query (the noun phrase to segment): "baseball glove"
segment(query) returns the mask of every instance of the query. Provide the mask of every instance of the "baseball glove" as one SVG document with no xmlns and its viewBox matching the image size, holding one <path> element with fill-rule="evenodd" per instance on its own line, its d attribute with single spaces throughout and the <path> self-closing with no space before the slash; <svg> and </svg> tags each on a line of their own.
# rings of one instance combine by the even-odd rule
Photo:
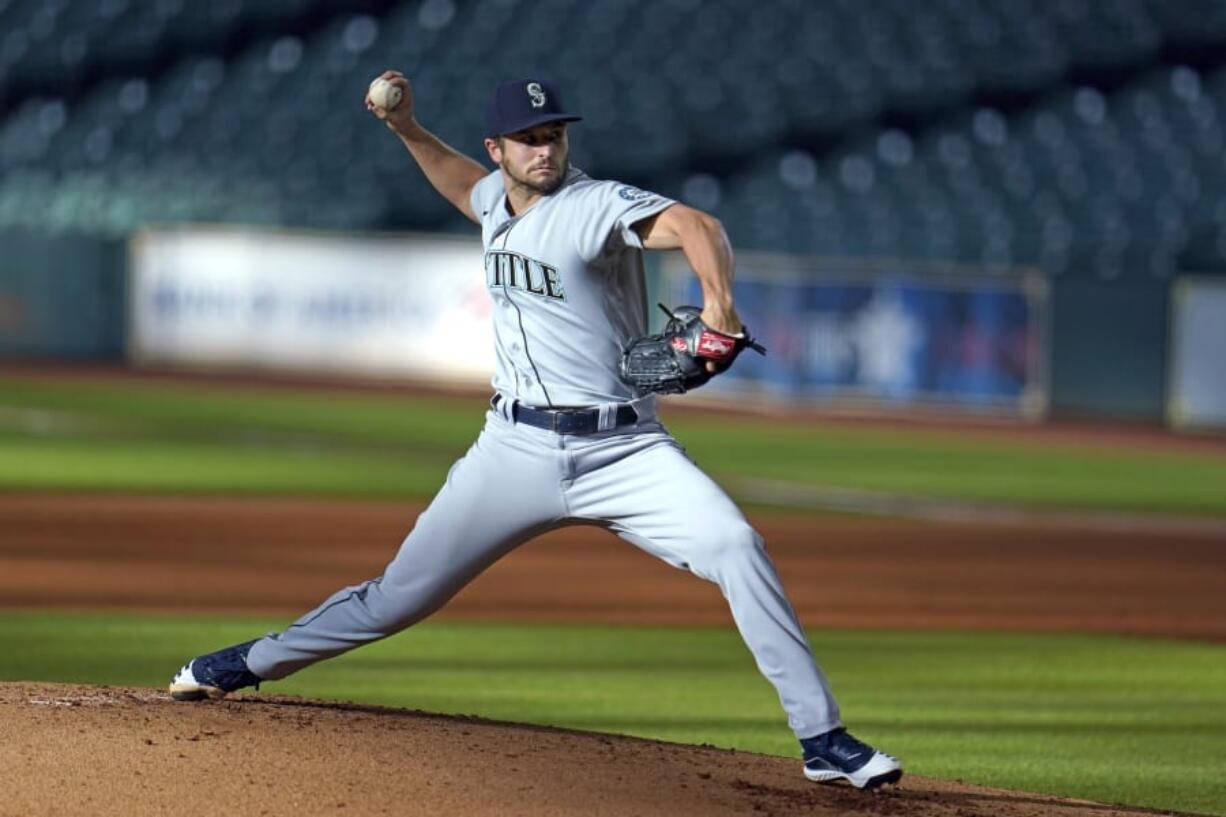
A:
<svg viewBox="0 0 1226 817">
<path fill-rule="evenodd" d="M 682 393 L 705 384 L 716 374 L 727 369 L 743 349 L 748 347 L 765 356 L 766 350 L 750 336 L 747 329 L 738 335 L 731 335 L 712 329 L 701 320 L 701 309 L 693 306 L 682 306 L 671 312 L 660 303 L 660 307 L 670 318 L 661 333 L 636 339 L 624 352 L 620 367 L 622 378 L 644 392 Z M 707 362 L 716 363 L 717 372 L 708 371 Z"/>
</svg>

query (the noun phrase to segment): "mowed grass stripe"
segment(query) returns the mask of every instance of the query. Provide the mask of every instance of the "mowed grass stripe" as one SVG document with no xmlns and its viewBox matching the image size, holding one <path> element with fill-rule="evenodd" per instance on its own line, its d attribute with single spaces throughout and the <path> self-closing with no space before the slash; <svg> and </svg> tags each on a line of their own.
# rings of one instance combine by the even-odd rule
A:
<svg viewBox="0 0 1226 817">
<path fill-rule="evenodd" d="M 813 632 L 810 638 L 839 695 L 846 721 L 858 734 L 901 756 L 914 773 L 1004 787 L 1152 807 L 1226 815 L 1226 791 L 1219 772 L 1226 767 L 1226 646 L 1105 636 L 923 632 Z M 434 622 L 326 662 L 261 690 L 270 694 L 295 694 L 618 733 L 791 756 L 797 751 L 772 690 L 758 674 L 734 630 L 719 628 L 578 627 Z M 108 614 L 0 612 L 0 679 L 161 686 L 186 658 L 281 627 L 288 622 L 261 618 L 153 617 Z"/>
<path fill-rule="evenodd" d="M 225 492 L 228 480 L 236 491 L 427 497 L 437 489 L 449 463 L 463 454 L 483 424 L 483 400 L 386 394 L 339 393 L 313 389 L 265 388 L 106 380 L 53 382 L 9 375 L 0 378 L 0 488 L 55 488 Z M 823 488 L 882 492 L 897 495 L 1048 507 L 1226 516 L 1226 457 L 1209 452 L 1087 449 L 1053 441 L 961 436 L 931 429 L 859 428 L 779 420 L 761 421 L 681 415 L 667 422 L 699 464 L 730 485 L 738 478 L 780 480 Z"/>
<path fill-rule="evenodd" d="M 418 452 L 411 456 L 383 451 L 350 450 L 311 445 L 287 446 L 179 442 L 171 440 L 43 440 L 13 439 L 0 435 L 0 489 L 193 494 L 302 495 L 373 498 L 429 496 L 439 488 L 454 457 Z"/>
</svg>

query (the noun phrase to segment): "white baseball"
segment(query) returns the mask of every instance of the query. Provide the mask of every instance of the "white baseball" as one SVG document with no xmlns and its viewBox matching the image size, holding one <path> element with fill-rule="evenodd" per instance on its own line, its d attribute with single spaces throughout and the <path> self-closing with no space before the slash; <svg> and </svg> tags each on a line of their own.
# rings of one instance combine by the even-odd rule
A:
<svg viewBox="0 0 1226 817">
<path fill-rule="evenodd" d="M 395 109 L 402 99 L 402 89 L 386 79 L 379 76 L 370 84 L 368 95 L 373 104 L 387 111 Z"/>
</svg>

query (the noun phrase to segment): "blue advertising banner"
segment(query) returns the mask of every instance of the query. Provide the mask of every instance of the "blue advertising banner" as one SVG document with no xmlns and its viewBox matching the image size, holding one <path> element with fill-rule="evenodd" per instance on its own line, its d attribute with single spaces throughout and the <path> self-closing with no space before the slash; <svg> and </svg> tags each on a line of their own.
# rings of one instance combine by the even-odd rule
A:
<svg viewBox="0 0 1226 817">
<path fill-rule="evenodd" d="M 932 403 L 1034 414 L 1043 410 L 1044 390 L 1041 382 L 1042 288 L 1021 277 L 1002 281 L 946 277 L 930 280 L 898 274 L 862 274 L 840 278 L 755 273 L 754 266 L 740 263 L 734 290 L 736 306 L 744 322 L 769 350 L 765 358 L 750 352 L 741 355 L 734 367 L 703 390 L 754 390 L 785 399 L 838 399 L 896 405 Z M 674 303 L 702 303 L 700 286 L 691 273 L 669 275 Z"/>
</svg>

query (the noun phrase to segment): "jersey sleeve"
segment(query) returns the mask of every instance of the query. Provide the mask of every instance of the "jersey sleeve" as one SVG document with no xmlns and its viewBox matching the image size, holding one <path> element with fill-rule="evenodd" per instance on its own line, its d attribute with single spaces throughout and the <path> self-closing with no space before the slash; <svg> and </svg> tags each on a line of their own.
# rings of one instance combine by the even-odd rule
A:
<svg viewBox="0 0 1226 817">
<path fill-rule="evenodd" d="M 638 222 L 661 212 L 676 202 L 672 199 L 619 182 L 608 181 L 594 184 L 587 190 L 584 205 L 588 216 L 580 221 L 577 238 L 581 255 L 589 259 L 597 257 L 608 249 L 625 247 L 642 248 L 642 240 L 632 227 Z"/>
<path fill-rule="evenodd" d="M 482 220 L 483 213 L 491 209 L 501 196 L 504 190 L 500 172 L 496 169 L 474 185 L 470 194 L 470 205 L 478 221 Z"/>
</svg>

